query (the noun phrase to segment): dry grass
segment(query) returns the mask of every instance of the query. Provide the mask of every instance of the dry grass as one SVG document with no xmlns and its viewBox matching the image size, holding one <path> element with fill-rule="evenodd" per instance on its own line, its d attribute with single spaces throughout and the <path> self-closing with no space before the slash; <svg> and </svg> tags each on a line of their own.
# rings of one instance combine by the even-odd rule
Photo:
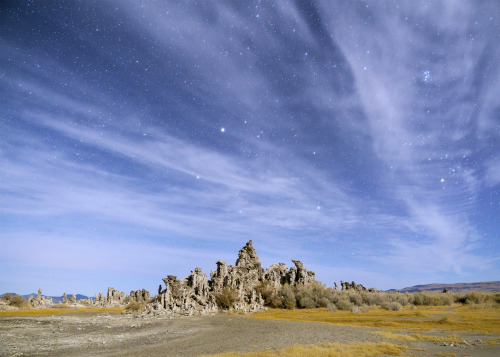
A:
<svg viewBox="0 0 500 357">
<path fill-rule="evenodd" d="M 1 311 L 0 316 L 41 316 L 46 315 L 69 314 L 76 313 L 80 314 L 93 313 L 101 313 L 118 314 L 122 312 L 124 308 L 42 308 L 40 309 L 19 310 L 13 311 Z"/>
<path fill-rule="evenodd" d="M 136 312 L 142 311 L 145 306 L 145 303 L 141 303 L 134 301 L 130 302 L 125 306 L 125 311 Z"/>
<path fill-rule="evenodd" d="M 402 356 L 407 347 L 384 342 L 382 343 L 369 343 L 347 344 L 333 343 L 317 345 L 299 345 L 286 348 L 276 351 L 265 350 L 260 352 L 240 353 L 229 353 L 214 355 L 210 356 L 215 357 L 298 357 L 308 356 L 315 357 L 370 357 L 382 355 L 398 356 Z"/>
<path fill-rule="evenodd" d="M 270 309 L 261 313 L 255 313 L 248 316 L 252 318 L 301 321 L 328 323 L 338 325 L 343 325 L 367 327 L 375 327 L 391 329 L 411 329 L 415 332 L 432 330 L 434 329 L 448 331 L 465 331 L 500 334 L 500 309 L 496 307 L 489 307 L 485 305 L 482 309 L 472 308 L 468 305 L 454 305 L 450 307 L 430 306 L 420 306 L 416 308 L 405 307 L 400 311 L 392 311 L 379 308 L 373 308 L 366 312 L 355 314 L 349 311 L 335 311 L 331 312 L 324 308 L 318 309 L 288 310 Z"/>
<path fill-rule="evenodd" d="M 444 336 L 426 335 L 415 333 L 404 334 L 391 332 L 392 331 L 377 331 L 372 333 L 374 334 L 383 337 L 387 339 L 395 341 L 412 342 L 421 340 L 435 342 L 463 343 L 464 339 L 456 335 L 456 334 Z"/>
</svg>

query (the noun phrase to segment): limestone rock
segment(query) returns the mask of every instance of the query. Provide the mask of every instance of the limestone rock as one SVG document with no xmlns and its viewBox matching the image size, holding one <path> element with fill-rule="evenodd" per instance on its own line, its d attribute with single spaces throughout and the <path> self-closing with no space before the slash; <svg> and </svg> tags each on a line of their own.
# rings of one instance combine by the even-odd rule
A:
<svg viewBox="0 0 500 357">
<path fill-rule="evenodd" d="M 259 272 L 259 273 L 263 273 L 263 269 L 262 269 L 260 260 L 252 244 L 252 239 L 238 252 L 238 258 L 236 262 L 236 267 L 247 269 L 247 271 L 255 270 Z"/>
<path fill-rule="evenodd" d="M 28 300 L 29 304 L 33 307 L 45 307 L 52 306 L 53 304 L 52 298 L 48 297 L 43 297 L 42 294 L 42 290 L 40 287 L 38 290 L 37 296 L 35 297 L 30 296 Z"/>
<path fill-rule="evenodd" d="M 127 302 L 136 301 L 134 302 L 143 303 L 148 303 L 151 297 L 149 291 L 142 289 L 143 290 L 131 291 L 129 296 L 127 298 Z"/>
<path fill-rule="evenodd" d="M 341 281 L 341 284 L 342 290 L 346 290 L 365 291 L 377 291 L 377 289 L 376 288 L 372 288 L 369 290 L 368 290 L 361 284 L 356 284 L 353 280 L 351 283 L 347 282 Z"/>
<path fill-rule="evenodd" d="M 106 301 L 107 305 L 123 305 L 125 302 L 125 297 L 126 299 L 125 293 L 115 289 L 112 287 L 108 287 L 108 289 Z"/>
<path fill-rule="evenodd" d="M 184 315 L 203 314 L 210 314 L 218 311 L 217 300 L 225 297 L 230 298 L 232 307 L 238 311 L 251 312 L 264 309 L 264 301 L 261 295 L 256 289 L 259 283 L 267 279 L 276 291 L 286 284 L 293 286 L 307 284 L 315 280 L 315 274 L 307 270 L 300 261 L 294 261 L 295 267 L 288 269 L 284 263 L 274 264 L 264 271 L 257 253 L 250 240 L 239 252 L 235 265 L 227 265 L 223 259 L 216 262 L 217 269 L 210 274 L 210 280 L 207 280 L 207 275 L 203 273 L 201 268 L 195 268 L 188 277 L 179 280 L 176 276 L 169 275 L 163 279 L 166 288 L 159 286 L 158 293 L 145 307 L 144 314 L 180 314 Z"/>
</svg>

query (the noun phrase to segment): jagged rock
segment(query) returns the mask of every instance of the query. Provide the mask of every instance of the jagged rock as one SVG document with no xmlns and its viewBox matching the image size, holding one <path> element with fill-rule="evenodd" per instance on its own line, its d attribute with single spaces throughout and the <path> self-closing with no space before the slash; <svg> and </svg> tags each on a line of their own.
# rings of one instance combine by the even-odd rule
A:
<svg viewBox="0 0 500 357">
<path fill-rule="evenodd" d="M 299 285 L 305 285 L 313 281 L 315 281 L 315 273 L 304 268 L 303 263 L 297 260 L 292 260 L 296 267 L 296 273 L 292 286 Z M 289 269 L 292 275 L 292 270 L 293 268 Z"/>
<path fill-rule="evenodd" d="M 94 304 L 98 306 L 104 306 L 105 302 L 104 298 L 103 297 L 103 293 L 101 292 L 95 294 L 95 299 Z"/>
<path fill-rule="evenodd" d="M 33 307 L 43 307 L 52 306 L 53 302 L 51 298 L 49 297 L 43 297 L 42 294 L 42 289 L 40 288 L 39 287 L 38 292 L 36 297 L 30 296 L 28 300 L 29 304 Z"/>
<path fill-rule="evenodd" d="M 279 289 L 282 285 L 291 283 L 290 278 L 290 273 L 285 263 L 274 263 L 264 271 L 264 278 L 269 281 L 271 285 L 275 290 L 275 291 Z"/>
<path fill-rule="evenodd" d="M 134 301 L 140 303 L 149 302 L 150 298 L 151 298 L 150 295 L 149 291 L 142 289 L 143 290 L 131 291 L 130 294 L 127 299 L 128 301 L 129 302 Z"/>
<path fill-rule="evenodd" d="M 377 290 L 376 288 L 372 288 L 369 290 L 368 290 L 361 284 L 356 284 L 353 280 L 351 283 L 347 282 L 341 281 L 342 290 L 348 290 L 363 291 L 367 291 L 376 292 Z"/>
<path fill-rule="evenodd" d="M 68 302 L 67 295 L 66 293 L 63 293 L 62 303 L 65 304 Z"/>
<path fill-rule="evenodd" d="M 120 305 L 124 304 L 126 298 L 125 293 L 115 289 L 112 287 L 108 287 L 106 302 L 109 305 Z"/>
<path fill-rule="evenodd" d="M 75 295 L 71 295 L 69 299 L 69 303 L 72 304 L 76 304 L 76 297 Z"/>
<path fill-rule="evenodd" d="M 249 271 L 256 270 L 260 274 L 264 273 L 262 268 L 260 260 L 252 244 L 252 239 L 238 252 L 238 258 L 236 262 L 236 267 L 247 269 Z"/>
<path fill-rule="evenodd" d="M 216 313 L 219 309 L 216 303 L 218 298 L 222 301 L 223 294 L 231 294 L 232 307 L 237 310 L 248 312 L 264 309 L 264 300 L 256 288 L 259 283 L 267 279 L 276 290 L 287 284 L 293 286 L 307 284 L 315 280 L 315 274 L 307 270 L 300 261 L 294 261 L 295 267 L 288 269 L 284 263 L 274 264 L 264 271 L 257 253 L 250 240 L 239 252 L 235 265 L 228 265 L 222 260 L 217 261 L 217 269 L 211 272 L 209 281 L 207 281 L 207 275 L 202 272 L 201 268 L 195 268 L 188 277 L 180 280 L 175 276 L 170 275 L 163 279 L 165 289 L 160 285 L 157 296 L 145 306 L 144 314 L 180 314 L 187 315 Z"/>
</svg>

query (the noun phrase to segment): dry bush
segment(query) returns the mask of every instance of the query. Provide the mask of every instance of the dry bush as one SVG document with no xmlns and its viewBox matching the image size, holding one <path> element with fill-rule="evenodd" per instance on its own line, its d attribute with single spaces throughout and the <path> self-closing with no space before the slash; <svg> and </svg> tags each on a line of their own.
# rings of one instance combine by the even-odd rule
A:
<svg viewBox="0 0 500 357">
<path fill-rule="evenodd" d="M 349 292 L 349 299 L 352 304 L 356 306 L 360 306 L 363 305 L 363 299 L 360 293 L 358 292 Z"/>
<path fill-rule="evenodd" d="M 267 306 L 271 306 L 271 304 L 275 298 L 274 295 L 274 290 L 271 285 L 269 281 L 265 280 L 263 280 L 255 287 L 256 291 L 261 294 L 261 295 L 264 300 L 264 304 Z"/>
<path fill-rule="evenodd" d="M 381 307 L 386 310 L 395 311 L 401 311 L 402 309 L 402 305 L 398 302 L 396 301 L 394 301 L 389 303 L 383 304 L 382 303 Z"/>
<path fill-rule="evenodd" d="M 216 300 L 217 304 L 220 308 L 227 309 L 231 308 L 238 298 L 238 294 L 236 290 L 227 286 L 226 286 L 222 289 L 221 293 L 216 294 Z"/>
<path fill-rule="evenodd" d="M 289 309 L 294 309 L 296 306 L 296 298 L 295 294 L 293 290 L 289 285 L 285 285 L 281 290 L 282 301 L 283 303 L 284 308 Z"/>
<path fill-rule="evenodd" d="M 350 301 L 344 298 L 345 299 L 340 299 L 336 304 L 336 305 L 339 310 L 343 310 L 348 311 L 352 310 L 353 305 L 352 304 Z"/>
<path fill-rule="evenodd" d="M 297 301 L 299 307 L 302 308 L 311 309 L 316 308 L 316 304 L 314 300 L 309 296 L 301 296 Z"/>
<path fill-rule="evenodd" d="M 9 303 L 9 302 L 13 296 L 13 294 L 11 293 L 7 293 L 3 295 L 2 298 L 5 302 Z"/>
<path fill-rule="evenodd" d="M 11 296 L 4 296 L 4 298 L 9 305 L 12 306 L 16 307 L 20 309 L 28 309 L 31 307 L 29 303 L 25 298 L 20 295 L 18 295 L 6 294 Z"/>
<path fill-rule="evenodd" d="M 140 303 L 135 301 L 131 301 L 126 305 L 125 310 L 126 311 L 133 312 L 137 312 L 142 311 L 145 305 L 142 303 Z"/>
<path fill-rule="evenodd" d="M 336 305 L 332 303 L 329 303 L 327 307 L 327 309 L 330 313 L 331 312 L 338 310 Z"/>
<path fill-rule="evenodd" d="M 453 299 L 447 294 L 422 292 L 418 292 L 409 296 L 409 301 L 415 305 L 420 306 L 437 306 L 450 305 L 453 303 Z"/>
<path fill-rule="evenodd" d="M 465 304 L 480 304 L 485 302 L 487 298 L 486 298 L 485 294 L 479 292 L 473 291 L 472 291 L 465 294 Z"/>
</svg>

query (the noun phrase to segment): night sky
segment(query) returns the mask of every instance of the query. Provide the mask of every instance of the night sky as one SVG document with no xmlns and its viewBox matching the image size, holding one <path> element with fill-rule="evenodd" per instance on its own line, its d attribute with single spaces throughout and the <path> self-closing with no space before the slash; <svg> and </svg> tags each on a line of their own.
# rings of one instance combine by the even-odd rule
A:
<svg viewBox="0 0 500 357">
<path fill-rule="evenodd" d="M 111 286 L 124 291 L 146 288 L 154 293 L 163 277 L 169 274 L 184 278 L 198 265 L 208 275 L 220 258 L 233 265 L 239 249 L 251 238 L 264 266 L 299 259 L 327 286 L 344 279 L 385 290 L 432 282 L 448 283 L 500 280 L 500 1 L 133 1 L 1 1 L 0 14 L 0 292 L 32 293 L 41 287 L 45 294 L 79 293 L 92 294 Z"/>
</svg>

